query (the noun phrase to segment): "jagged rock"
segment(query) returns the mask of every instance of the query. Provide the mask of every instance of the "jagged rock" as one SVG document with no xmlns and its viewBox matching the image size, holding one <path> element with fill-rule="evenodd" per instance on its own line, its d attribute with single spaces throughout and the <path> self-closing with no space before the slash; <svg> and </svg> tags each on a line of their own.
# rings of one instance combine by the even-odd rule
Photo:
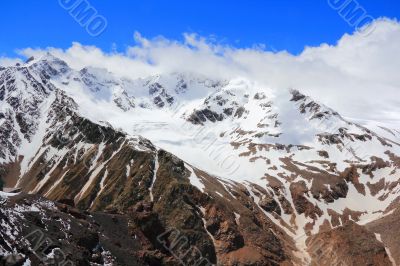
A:
<svg viewBox="0 0 400 266">
<path fill-rule="evenodd" d="M 270 212 L 274 212 L 278 214 L 279 215 L 281 215 L 281 209 L 278 204 L 273 198 L 269 196 L 265 196 L 259 203 L 260 207 L 264 209 L 265 211 Z"/>
<path fill-rule="evenodd" d="M 0 265 L 9 266 L 22 266 L 24 263 L 26 259 L 21 255 L 19 254 L 13 254 L 11 255 L 7 255 L 3 257 L 0 256 Z"/>
</svg>

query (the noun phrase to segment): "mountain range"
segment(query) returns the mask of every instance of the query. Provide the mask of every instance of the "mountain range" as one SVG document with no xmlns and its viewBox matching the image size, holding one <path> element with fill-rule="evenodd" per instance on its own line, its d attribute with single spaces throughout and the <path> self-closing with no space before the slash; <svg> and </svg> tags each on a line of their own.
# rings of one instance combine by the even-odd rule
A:
<svg viewBox="0 0 400 266">
<path fill-rule="evenodd" d="M 167 73 L 136 79 L 116 75 L 106 70 L 92 66 L 77 70 L 49 53 L 40 58 L 30 58 L 26 63 L 0 69 L 0 187 L 4 188 L 0 195 L 0 265 L 126 265 L 400 265 L 400 239 L 395 233 L 400 227 L 400 130 L 379 125 L 366 127 L 346 119 L 337 112 L 301 92 L 301 88 L 279 89 L 266 87 L 244 77 L 228 80 L 217 80 L 193 73 Z"/>
</svg>

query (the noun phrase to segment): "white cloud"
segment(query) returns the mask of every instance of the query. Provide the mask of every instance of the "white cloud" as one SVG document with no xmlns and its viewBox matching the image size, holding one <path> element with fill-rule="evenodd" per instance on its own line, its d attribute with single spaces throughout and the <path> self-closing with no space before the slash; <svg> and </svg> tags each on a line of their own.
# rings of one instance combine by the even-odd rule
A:
<svg viewBox="0 0 400 266">
<path fill-rule="evenodd" d="M 241 49 L 218 44 L 195 34 L 184 34 L 184 41 L 180 42 L 159 37 L 154 39 L 146 39 L 138 33 L 133 34 L 136 44 L 130 47 L 123 53 L 106 53 L 94 46 L 84 46 L 76 42 L 68 49 L 45 48 L 41 50 L 28 48 L 19 52 L 26 56 L 37 56 L 48 51 L 61 58 L 73 67 L 78 69 L 88 65 L 103 67 L 117 74 L 134 78 L 158 73 L 175 72 L 195 72 L 213 77 L 232 78 L 238 76 L 244 76 L 276 89 L 297 88 L 337 110 L 345 116 L 368 120 L 389 121 L 400 128 L 400 76 L 398 72 L 400 68 L 400 23 L 389 19 L 379 19 L 373 23 L 374 32 L 366 36 L 357 32 L 351 35 L 344 35 L 336 45 L 321 44 L 317 47 L 306 47 L 302 53 L 296 56 L 284 51 L 272 52 L 256 48 Z"/>
<path fill-rule="evenodd" d="M 3 67 L 15 66 L 18 63 L 22 64 L 23 62 L 22 60 L 18 58 L 14 58 L 0 57 L 0 66 Z"/>
</svg>

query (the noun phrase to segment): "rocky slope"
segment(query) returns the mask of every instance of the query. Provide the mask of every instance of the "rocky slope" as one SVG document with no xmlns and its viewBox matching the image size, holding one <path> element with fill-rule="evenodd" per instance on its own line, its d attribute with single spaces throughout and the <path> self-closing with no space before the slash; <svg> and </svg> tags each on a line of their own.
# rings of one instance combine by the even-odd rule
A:
<svg viewBox="0 0 400 266">
<path fill-rule="evenodd" d="M 391 236 L 386 226 L 396 227 L 395 218 L 400 200 L 399 183 L 400 141 L 394 130 L 383 128 L 378 133 L 342 118 L 338 113 L 295 90 L 281 92 L 263 87 L 247 80 L 213 80 L 191 74 L 162 75 L 135 80 L 116 76 L 104 70 L 90 67 L 75 71 L 62 61 L 49 54 L 40 59 L 34 59 L 23 65 L 0 70 L 0 178 L 6 187 L 19 187 L 24 193 L 16 195 L 3 194 L 0 255 L 21 254 L 20 260 L 37 263 L 26 240 L 14 242 L 39 226 L 57 243 L 40 260 L 53 256 L 54 249 L 63 251 L 74 264 L 91 265 L 111 263 L 117 265 L 195 265 L 219 264 L 224 265 L 327 265 L 339 257 L 343 265 L 389 265 L 396 263 L 399 238 Z M 67 243 L 58 241 L 56 229 L 63 227 L 69 237 Z M 315 253 L 322 248 L 330 253 Z"/>
</svg>

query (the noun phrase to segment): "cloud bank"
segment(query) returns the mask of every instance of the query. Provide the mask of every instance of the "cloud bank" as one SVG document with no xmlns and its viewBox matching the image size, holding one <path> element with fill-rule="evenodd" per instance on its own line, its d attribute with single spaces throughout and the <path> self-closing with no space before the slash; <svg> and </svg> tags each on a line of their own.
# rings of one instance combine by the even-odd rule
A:
<svg viewBox="0 0 400 266">
<path fill-rule="evenodd" d="M 0 66 L 5 67 L 13 66 L 17 64 L 18 63 L 23 63 L 23 61 L 22 60 L 18 58 L 14 58 L 0 57 Z"/>
<path fill-rule="evenodd" d="M 225 78 L 246 77 L 271 88 L 280 89 L 296 88 L 320 101 L 344 115 L 362 121 L 372 120 L 384 122 L 400 129 L 400 47 L 400 25 L 398 21 L 381 18 L 368 27 L 373 27 L 373 31 L 366 36 L 358 32 L 344 35 L 335 45 L 322 44 L 317 47 L 306 47 L 300 55 L 293 55 L 285 51 L 273 52 L 258 48 L 237 48 L 218 44 L 206 38 L 193 34 L 184 34 L 184 41 L 180 42 L 163 38 L 146 39 L 138 33 L 134 34 L 135 44 L 122 53 L 107 53 L 94 46 L 85 46 L 74 42 L 71 47 L 65 50 L 54 48 L 36 49 L 28 48 L 19 51 L 20 55 L 37 57 L 48 51 L 63 59 L 72 67 L 78 69 L 88 66 L 102 67 L 119 75 L 135 78 L 161 73 L 180 72 L 192 72 L 216 78 Z M 0 62 L 12 62 L 12 59 L 1 58 Z"/>
</svg>

